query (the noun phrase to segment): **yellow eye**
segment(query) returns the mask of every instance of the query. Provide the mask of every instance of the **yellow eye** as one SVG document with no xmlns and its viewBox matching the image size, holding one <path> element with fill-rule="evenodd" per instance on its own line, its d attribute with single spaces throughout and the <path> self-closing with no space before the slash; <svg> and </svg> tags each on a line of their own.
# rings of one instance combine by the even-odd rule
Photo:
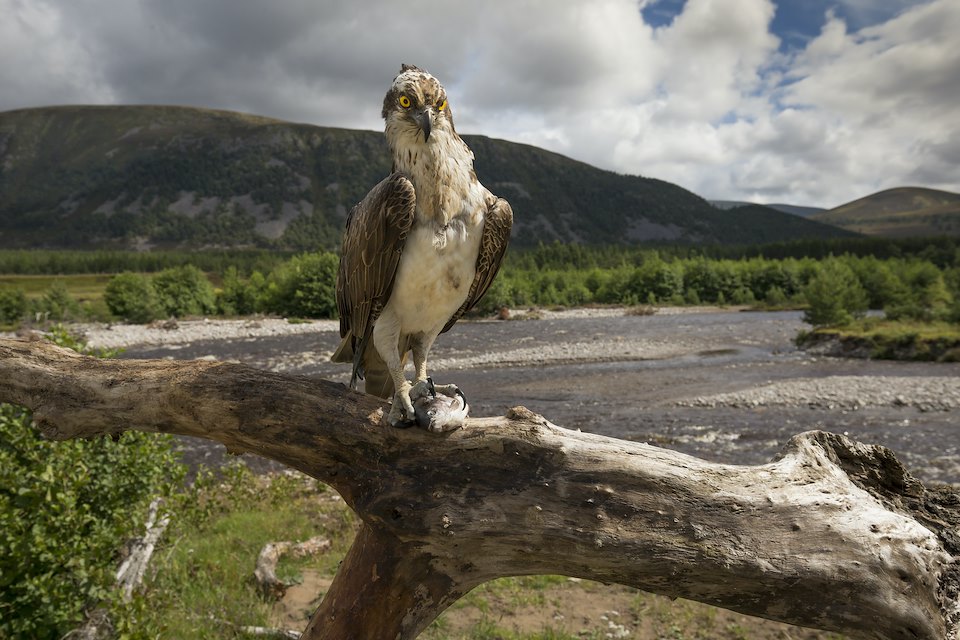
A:
<svg viewBox="0 0 960 640">
<path fill-rule="evenodd" d="M 411 102 L 409 98 L 405 95 L 401 95 L 399 99 L 399 104 L 404 108 L 408 108 L 411 106 Z"/>
<path fill-rule="evenodd" d="M 443 99 L 437 106 L 438 111 L 443 111 L 447 106 L 447 99 Z"/>
</svg>

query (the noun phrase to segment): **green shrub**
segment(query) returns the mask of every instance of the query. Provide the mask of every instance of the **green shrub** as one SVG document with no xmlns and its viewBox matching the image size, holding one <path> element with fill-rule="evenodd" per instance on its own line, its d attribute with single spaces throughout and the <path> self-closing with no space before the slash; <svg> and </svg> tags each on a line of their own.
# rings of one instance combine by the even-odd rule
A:
<svg viewBox="0 0 960 640">
<path fill-rule="evenodd" d="M 570 306 L 579 306 L 587 304 L 592 301 L 592 295 L 588 287 L 581 283 L 577 282 L 570 285 L 565 289 L 564 294 L 566 304 Z"/>
<path fill-rule="evenodd" d="M 134 273 L 126 272 L 113 277 L 109 282 L 104 292 L 104 300 L 108 308 L 113 315 L 129 322 L 138 323 L 144 323 L 149 322 L 159 317 L 160 311 L 155 291 L 149 279 L 142 275 Z"/>
<path fill-rule="evenodd" d="M 850 264 L 866 291 L 871 309 L 881 309 L 905 303 L 908 299 L 908 290 L 889 264 L 873 258 L 866 258 Z"/>
<path fill-rule="evenodd" d="M 778 307 L 787 303 L 788 299 L 783 290 L 778 285 L 773 285 L 768 289 L 764 298 L 765 304 L 772 307 Z"/>
<path fill-rule="evenodd" d="M 120 549 L 127 538 L 140 533 L 145 509 L 152 497 L 168 493 L 173 484 L 182 481 L 183 469 L 172 453 L 170 437 L 130 432 L 115 440 L 109 437 L 55 443 L 41 438 L 26 410 L 10 405 L 0 405 L 0 638 L 59 639 L 82 622 L 86 610 L 110 597 Z M 64 345 L 80 346 L 62 330 L 55 330 L 55 341 Z"/>
<path fill-rule="evenodd" d="M 26 313 L 28 306 L 26 295 L 22 289 L 0 289 L 0 324 L 10 325 L 19 322 Z"/>
<path fill-rule="evenodd" d="M 702 258 L 691 263 L 687 263 L 682 277 L 688 293 L 684 295 L 689 299 L 689 292 L 694 291 L 701 302 L 715 302 L 733 297 L 741 286 L 740 267 L 728 261 L 709 261 Z"/>
<path fill-rule="evenodd" d="M 216 309 L 214 288 L 204 274 L 197 268 L 191 265 L 184 265 L 163 270 L 154 276 L 152 282 L 161 311 L 168 316 L 179 317 L 214 313 Z"/>
<path fill-rule="evenodd" d="M 317 318 L 331 318 L 336 316 L 337 310 L 335 289 L 339 259 L 335 254 L 322 252 L 299 255 L 281 265 L 269 275 L 264 300 L 265 310 L 287 316 Z"/>
<path fill-rule="evenodd" d="M 515 306 L 515 297 L 513 287 L 511 283 L 503 274 L 499 274 L 495 279 L 486 293 L 477 306 L 478 310 L 485 313 L 490 313 L 495 312 L 504 307 L 511 307 Z"/>
<path fill-rule="evenodd" d="M 259 310 L 259 298 L 265 284 L 265 278 L 258 272 L 254 272 L 249 279 L 244 280 L 240 277 L 236 267 L 230 266 L 224 274 L 222 287 L 217 292 L 216 296 L 217 310 L 224 315 L 249 315 Z"/>
<path fill-rule="evenodd" d="M 925 321 L 929 321 L 946 317 L 953 299 L 941 272 L 932 264 L 928 262 L 920 262 L 909 265 L 904 275 L 908 295 L 896 308 L 891 310 L 892 315 Z"/>
<path fill-rule="evenodd" d="M 848 324 L 855 318 L 863 316 L 868 307 L 867 294 L 854 273 L 848 266 L 839 260 L 831 259 L 822 263 L 817 274 L 808 283 L 803 292 L 810 307 L 804 313 L 804 321 L 814 326 L 831 326 Z"/>
<path fill-rule="evenodd" d="M 65 283 L 61 280 L 55 280 L 37 303 L 37 310 L 50 320 L 60 321 L 77 319 L 80 314 L 80 307 L 78 302 L 71 296 Z"/>
<path fill-rule="evenodd" d="M 731 297 L 731 303 L 738 305 L 753 305 L 756 303 L 756 299 L 751 289 L 746 287 L 741 287 L 735 291 Z"/>
<path fill-rule="evenodd" d="M 951 323 L 960 324 L 960 297 L 957 297 L 947 312 L 945 318 L 946 321 Z"/>
<path fill-rule="evenodd" d="M 641 299 L 653 296 L 653 300 L 668 301 L 677 296 L 682 300 L 683 290 L 683 271 L 681 266 L 675 263 L 667 263 L 655 255 L 644 263 L 634 273 L 628 284 L 628 292 L 636 294 Z"/>
</svg>

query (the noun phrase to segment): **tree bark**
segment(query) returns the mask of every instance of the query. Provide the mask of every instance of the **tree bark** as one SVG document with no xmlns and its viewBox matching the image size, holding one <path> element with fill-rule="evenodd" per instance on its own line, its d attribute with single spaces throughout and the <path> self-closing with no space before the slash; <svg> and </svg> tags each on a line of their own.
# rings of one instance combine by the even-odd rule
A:
<svg viewBox="0 0 960 640">
<path fill-rule="evenodd" d="M 222 442 L 233 452 L 253 452 L 283 462 L 333 486 L 365 522 L 303 638 L 414 638 L 444 609 L 475 586 L 497 577 L 549 573 L 623 584 L 659 594 L 696 600 L 755 616 L 867 638 L 958 639 L 960 611 L 960 494 L 951 488 L 926 488 L 907 472 L 889 450 L 820 431 L 796 435 L 772 463 L 755 466 L 717 465 L 669 450 L 560 428 L 521 407 L 503 417 L 470 419 L 463 429 L 442 435 L 382 426 L 383 402 L 331 382 L 277 374 L 230 363 L 90 359 L 42 342 L 0 341 L 0 400 L 28 406 L 46 436 L 61 439 L 118 433 L 130 429 L 198 436 Z"/>
</svg>

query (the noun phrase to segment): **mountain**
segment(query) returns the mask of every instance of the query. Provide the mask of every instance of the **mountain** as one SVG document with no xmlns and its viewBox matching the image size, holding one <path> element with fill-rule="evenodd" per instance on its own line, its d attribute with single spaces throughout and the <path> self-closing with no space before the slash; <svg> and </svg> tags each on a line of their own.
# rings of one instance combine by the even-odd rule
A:
<svg viewBox="0 0 960 640">
<path fill-rule="evenodd" d="M 260 246 L 298 250 L 337 248 L 348 209 L 391 170 L 389 155 L 382 133 L 297 124 L 239 113 L 167 106 L 67 106 L 0 112 L 0 247 L 47 247 Z M 742 243 L 852 234 L 823 224 L 752 206 L 721 212 L 696 195 L 668 182 L 608 172 L 535 147 L 477 136 L 463 136 L 476 155 L 476 174 L 492 191 L 510 200 L 515 213 L 514 244 L 528 245 L 555 240 L 596 244 L 648 241 Z"/>
<path fill-rule="evenodd" d="M 914 237 L 948 235 L 960 237 L 960 194 L 919 187 L 901 187 L 886 190 L 861 198 L 827 211 L 812 216 L 812 220 L 834 225 L 866 235 L 890 237 Z"/>
<path fill-rule="evenodd" d="M 764 204 L 766 206 L 782 212 L 807 218 L 808 218 L 825 210 L 822 208 L 778 203 Z"/>
<path fill-rule="evenodd" d="M 785 213 L 807 218 L 826 210 L 821 208 L 778 203 L 764 203 L 763 206 Z M 751 206 L 755 204 L 743 201 L 711 200 L 708 202 L 713 206 L 720 209 L 727 210 L 738 207 L 747 206 Z"/>
</svg>

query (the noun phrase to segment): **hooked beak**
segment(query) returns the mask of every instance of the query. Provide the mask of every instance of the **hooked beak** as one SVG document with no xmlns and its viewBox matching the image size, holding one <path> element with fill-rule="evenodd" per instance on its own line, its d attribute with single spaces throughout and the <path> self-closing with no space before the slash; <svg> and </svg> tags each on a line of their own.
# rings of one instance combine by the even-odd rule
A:
<svg viewBox="0 0 960 640">
<path fill-rule="evenodd" d="M 429 108 L 425 108 L 419 111 L 414 114 L 414 118 L 424 135 L 424 142 L 428 142 L 430 135 L 432 126 L 431 125 L 431 116 Z"/>
</svg>

